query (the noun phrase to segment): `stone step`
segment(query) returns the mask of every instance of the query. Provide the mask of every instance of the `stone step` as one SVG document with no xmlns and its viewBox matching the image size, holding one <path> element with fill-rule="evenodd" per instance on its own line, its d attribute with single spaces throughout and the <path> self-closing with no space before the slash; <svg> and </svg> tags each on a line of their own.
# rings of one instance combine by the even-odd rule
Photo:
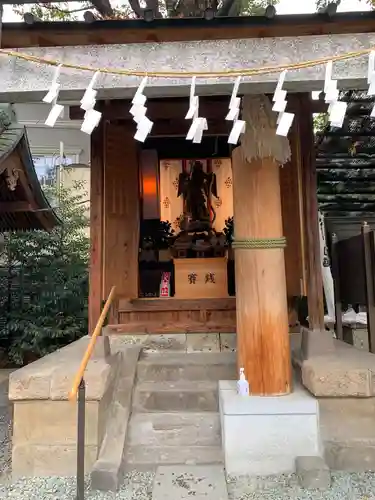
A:
<svg viewBox="0 0 375 500">
<path fill-rule="evenodd" d="M 223 456 L 221 446 L 142 446 L 127 446 L 125 450 L 125 455 L 124 460 L 126 469 L 133 468 L 153 468 L 163 464 L 168 465 L 178 465 L 187 464 L 191 465 L 210 464 L 223 464 Z"/>
<path fill-rule="evenodd" d="M 344 470 L 354 472 L 363 472 L 375 470 L 375 428 L 374 424 L 375 412 L 375 398 L 319 398 L 321 432 L 325 454 L 325 458 L 328 465 L 332 470 Z"/>
<path fill-rule="evenodd" d="M 222 466 L 216 465 L 185 466 L 159 466 L 156 475 L 152 495 L 152 500 L 185 500 L 192 497 L 196 500 L 228 500 L 228 494 L 224 470 Z"/>
<path fill-rule="evenodd" d="M 231 380 L 236 379 L 236 360 L 235 353 L 228 352 L 226 353 L 163 354 L 143 354 L 137 368 L 137 378 L 139 382 L 176 381 L 182 380 L 197 381 L 206 380 L 210 381 L 227 380 Z"/>
<path fill-rule="evenodd" d="M 145 382 L 137 384 L 134 394 L 133 401 L 133 412 L 179 412 L 183 411 L 192 412 L 218 412 L 218 382 L 200 381 L 191 382 L 189 381 L 179 381 L 177 382 Z"/>
<path fill-rule="evenodd" d="M 221 430 L 219 413 L 213 412 L 206 412 L 202 413 L 190 412 L 179 413 L 134 413 L 131 417 L 129 426 L 127 439 L 130 446 L 198 446 L 221 446 Z"/>
</svg>

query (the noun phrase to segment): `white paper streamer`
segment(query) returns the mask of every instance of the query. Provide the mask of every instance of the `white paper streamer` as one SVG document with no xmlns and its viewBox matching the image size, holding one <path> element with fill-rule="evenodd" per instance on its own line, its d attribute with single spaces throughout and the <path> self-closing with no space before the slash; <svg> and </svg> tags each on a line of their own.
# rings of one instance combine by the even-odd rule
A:
<svg viewBox="0 0 375 500">
<path fill-rule="evenodd" d="M 83 123 L 82 122 L 81 131 L 89 135 L 93 132 L 94 128 L 95 128 L 99 125 L 102 115 L 102 113 L 94 109 L 90 109 L 85 112 Z"/>
<path fill-rule="evenodd" d="M 374 80 L 375 70 L 375 51 L 371 51 L 369 54 L 368 65 L 368 84 L 369 84 Z"/>
<path fill-rule="evenodd" d="M 228 143 L 234 145 L 238 144 L 239 139 L 241 135 L 245 133 L 246 127 L 246 122 L 243 120 L 236 120 L 234 123 L 232 128 L 228 139 Z"/>
<path fill-rule="evenodd" d="M 276 135 L 285 136 L 285 138 L 288 134 L 294 119 L 294 113 L 290 113 L 284 112 L 285 113 L 281 113 L 279 122 L 277 127 L 276 134 Z"/>
<path fill-rule="evenodd" d="M 335 127 L 340 128 L 342 127 L 344 121 L 347 108 L 347 102 L 337 101 L 330 106 L 329 114 L 329 118 L 328 118 L 331 125 Z"/>
<path fill-rule="evenodd" d="M 201 143 L 203 136 L 203 132 L 208 129 L 207 119 L 203 117 L 199 117 L 199 96 L 195 95 L 196 82 L 196 78 L 194 75 L 192 78 L 190 90 L 189 109 L 184 119 L 191 119 L 193 120 L 187 134 L 186 139 L 191 141 L 194 143 Z"/>
<path fill-rule="evenodd" d="M 152 127 L 153 127 L 153 123 L 147 116 L 143 116 L 142 118 L 137 125 L 137 130 L 134 139 L 140 142 L 144 142 L 151 131 Z"/>
<path fill-rule="evenodd" d="M 147 83 L 148 79 L 148 77 L 147 76 L 143 78 L 133 98 L 132 103 L 133 104 L 145 104 L 146 100 L 146 98 L 143 94 L 143 92 Z"/>
<path fill-rule="evenodd" d="M 96 103 L 96 101 L 97 91 L 93 89 L 94 86 L 99 76 L 100 72 L 98 71 L 97 71 L 92 78 L 80 102 L 81 106 L 80 107 L 86 111 L 87 111 L 94 108 Z"/>
<path fill-rule="evenodd" d="M 146 116 L 147 110 L 146 104 L 147 98 L 143 93 L 149 77 L 145 76 L 142 80 L 132 100 L 132 106 L 130 110 L 130 113 L 133 117 L 134 122 L 137 124 L 137 129 L 135 134 L 134 139 L 140 142 L 144 142 L 151 131 L 153 126 L 153 122 Z"/>
<path fill-rule="evenodd" d="M 61 115 L 64 109 L 64 106 L 55 103 L 52 107 L 48 116 L 45 122 L 45 125 L 53 128 L 57 120 Z"/>
<path fill-rule="evenodd" d="M 60 84 L 58 82 L 62 65 L 60 63 L 55 69 L 54 74 L 49 91 L 48 92 L 42 100 L 46 103 L 52 103 L 57 100 L 60 88 Z"/>
</svg>

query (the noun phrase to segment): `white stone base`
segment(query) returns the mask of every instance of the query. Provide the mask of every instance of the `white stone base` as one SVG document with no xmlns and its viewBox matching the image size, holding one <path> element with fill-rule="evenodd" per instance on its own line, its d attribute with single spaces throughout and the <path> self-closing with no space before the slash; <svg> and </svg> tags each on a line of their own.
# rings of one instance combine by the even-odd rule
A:
<svg viewBox="0 0 375 500">
<path fill-rule="evenodd" d="M 226 475 L 237 476 L 245 475 L 258 476 L 295 472 L 295 460 L 297 456 L 321 456 L 322 450 L 319 428 L 319 408 L 317 400 L 298 384 L 291 395 L 276 397 L 238 396 L 236 390 L 236 382 L 230 381 L 219 381 L 220 414 L 222 431 L 222 443 L 225 460 Z"/>
</svg>

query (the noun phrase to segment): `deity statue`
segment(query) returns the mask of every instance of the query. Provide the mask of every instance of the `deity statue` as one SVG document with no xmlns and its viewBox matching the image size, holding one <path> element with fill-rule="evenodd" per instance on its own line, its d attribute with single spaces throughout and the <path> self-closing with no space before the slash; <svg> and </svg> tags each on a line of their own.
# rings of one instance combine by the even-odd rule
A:
<svg viewBox="0 0 375 500">
<path fill-rule="evenodd" d="M 217 190 L 216 177 L 215 173 L 208 173 L 204 172 L 202 163 L 198 161 L 193 162 L 190 173 L 184 172 L 179 175 L 178 196 L 183 196 L 184 204 L 184 215 L 185 225 L 182 229 L 186 231 L 209 231 L 216 217 L 215 210 L 209 202 L 211 194 L 218 198 Z M 212 220 L 210 220 L 210 210 L 213 215 Z"/>
</svg>

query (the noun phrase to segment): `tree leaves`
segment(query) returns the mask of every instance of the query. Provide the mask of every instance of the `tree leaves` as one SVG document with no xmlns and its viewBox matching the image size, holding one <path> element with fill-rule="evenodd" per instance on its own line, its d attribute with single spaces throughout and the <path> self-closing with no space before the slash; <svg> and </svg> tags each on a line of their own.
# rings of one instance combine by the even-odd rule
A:
<svg viewBox="0 0 375 500">
<path fill-rule="evenodd" d="M 71 189 L 50 187 L 46 188 L 46 194 L 51 199 L 58 200 L 57 212 L 62 221 L 61 225 L 49 233 L 41 231 L 6 233 L 4 243 L 5 265 L 0 269 L 2 284 L 0 291 L 0 313 L 6 317 L 6 323 L 0 331 L 1 345 L 6 344 L 10 358 L 19 365 L 31 354 L 35 357 L 42 356 L 87 334 L 88 274 L 89 240 L 86 232 L 88 225 L 87 208 L 83 202 L 87 200 L 87 194 L 82 194 L 82 183 L 75 183 Z"/>
</svg>

